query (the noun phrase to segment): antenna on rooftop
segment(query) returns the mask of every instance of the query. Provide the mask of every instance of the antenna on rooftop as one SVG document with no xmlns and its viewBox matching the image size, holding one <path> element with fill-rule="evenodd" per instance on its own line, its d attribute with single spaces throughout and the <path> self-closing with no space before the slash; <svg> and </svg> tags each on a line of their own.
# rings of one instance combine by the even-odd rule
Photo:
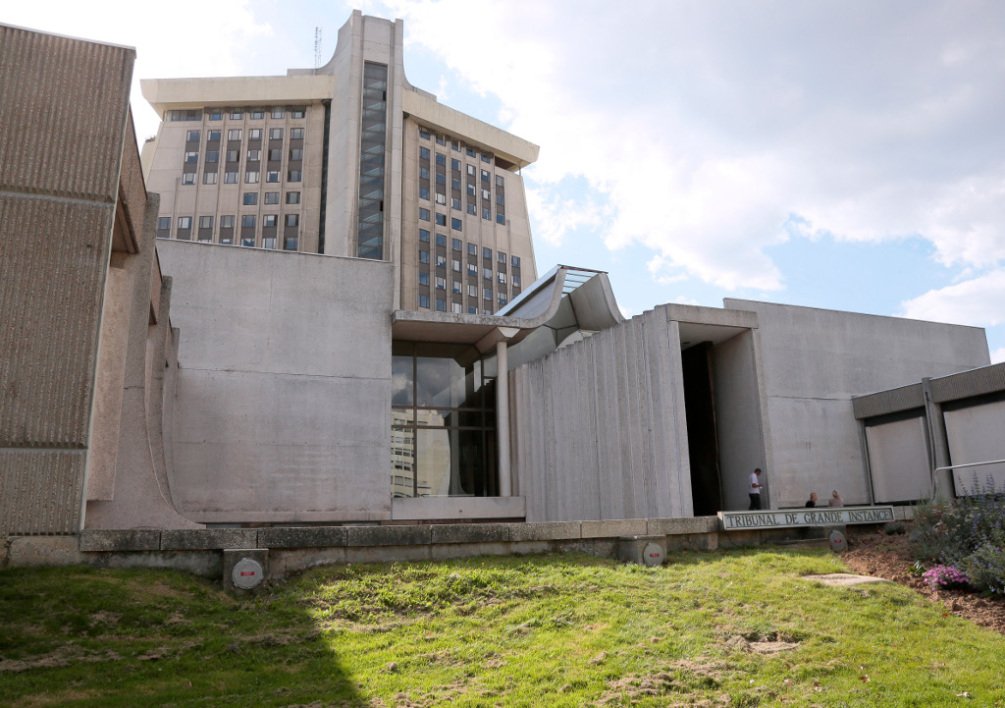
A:
<svg viewBox="0 0 1005 708">
<path fill-rule="evenodd" d="M 315 71 L 320 67 L 321 63 L 322 30 L 320 26 L 315 26 L 314 49 L 314 57 L 315 61 L 314 65 Z"/>
</svg>

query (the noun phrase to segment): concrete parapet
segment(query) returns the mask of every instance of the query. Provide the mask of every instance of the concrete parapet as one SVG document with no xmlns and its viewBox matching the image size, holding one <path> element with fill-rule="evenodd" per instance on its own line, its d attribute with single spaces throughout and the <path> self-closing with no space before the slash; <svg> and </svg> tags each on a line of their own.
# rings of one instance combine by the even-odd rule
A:
<svg viewBox="0 0 1005 708">
<path fill-rule="evenodd" d="M 652 535 L 668 535 L 714 533 L 719 529 L 718 517 L 712 516 L 701 516 L 703 517 L 668 519 L 648 519 L 647 524 L 647 534 Z"/>
<path fill-rule="evenodd" d="M 8 550 L 8 563 L 12 566 L 20 567 L 33 566 L 62 566 L 79 564 L 84 562 L 84 558 L 81 554 L 78 547 L 78 540 L 76 536 L 23 536 L 11 538 Z"/>
<path fill-rule="evenodd" d="M 562 522 L 538 522 L 505 524 L 510 528 L 510 539 L 515 542 L 524 541 L 544 541 L 578 539 L 582 537 L 582 529 L 581 522 L 566 521 Z"/>
<path fill-rule="evenodd" d="M 270 578 L 283 578 L 291 573 L 300 572 L 316 567 L 327 565 L 346 563 L 346 547 L 332 547 L 330 548 L 310 548 L 270 549 L 270 559 L 269 568 Z"/>
<path fill-rule="evenodd" d="M 222 528 L 221 529 L 175 530 L 163 530 L 161 538 L 161 550 L 212 550 L 217 549 L 254 547 L 257 542 L 257 529 Z"/>
<path fill-rule="evenodd" d="M 83 552 L 149 551 L 156 551 L 161 549 L 161 531 L 152 529 L 133 529 L 131 530 L 85 530 L 80 533 L 79 542 L 79 550 Z"/>
<path fill-rule="evenodd" d="M 306 548 L 339 547 L 346 545 L 348 536 L 346 527 L 334 526 L 322 527 L 279 527 L 262 529 L 258 529 L 257 546 L 264 548 Z"/>
<path fill-rule="evenodd" d="M 511 553 L 511 543 L 483 543 L 465 544 L 448 543 L 444 544 L 435 544 L 430 547 L 431 560 L 445 560 L 481 556 L 492 556 L 507 555 Z"/>
<path fill-rule="evenodd" d="M 604 537 L 602 538 L 640 535 L 646 535 L 648 531 L 646 519 L 624 519 L 622 520 L 594 520 L 581 522 L 581 535 L 582 539 Z"/>
<path fill-rule="evenodd" d="M 433 544 L 470 543 L 480 544 L 496 542 L 509 542 L 511 538 L 511 529 L 509 524 L 443 524 L 431 526 L 432 532 L 431 540 Z"/>
<path fill-rule="evenodd" d="M 220 578 L 222 564 L 221 553 L 217 550 L 186 550 L 184 551 L 143 551 L 139 552 L 121 551 L 88 553 L 82 554 L 83 562 L 98 568 L 132 568 L 167 569 L 186 572 L 202 577 L 216 579 Z"/>
<path fill-rule="evenodd" d="M 409 525 L 398 526 L 394 525 L 387 526 L 345 526 L 347 534 L 346 541 L 347 547 L 376 546 L 402 546 L 430 544 L 432 540 L 431 526 Z"/>
<path fill-rule="evenodd" d="M 371 546 L 349 547 L 345 548 L 345 562 L 350 563 L 370 563 L 426 561 L 431 559 L 431 546 L 428 542 L 418 545 L 392 545 L 376 547 Z"/>
</svg>

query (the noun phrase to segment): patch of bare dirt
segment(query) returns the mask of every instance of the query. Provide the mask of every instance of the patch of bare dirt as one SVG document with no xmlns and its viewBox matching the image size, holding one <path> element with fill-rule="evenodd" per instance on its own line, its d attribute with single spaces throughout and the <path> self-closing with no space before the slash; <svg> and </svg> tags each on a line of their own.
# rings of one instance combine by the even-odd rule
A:
<svg viewBox="0 0 1005 708">
<path fill-rule="evenodd" d="M 1005 600 L 986 598 L 974 593 L 958 590 L 932 590 L 920 577 L 911 572 L 914 560 L 910 552 L 908 534 L 889 535 L 881 531 L 867 531 L 848 527 L 849 550 L 841 557 L 854 572 L 883 578 L 911 588 L 933 601 L 942 604 L 946 613 L 969 619 L 977 624 L 1005 634 Z"/>
</svg>

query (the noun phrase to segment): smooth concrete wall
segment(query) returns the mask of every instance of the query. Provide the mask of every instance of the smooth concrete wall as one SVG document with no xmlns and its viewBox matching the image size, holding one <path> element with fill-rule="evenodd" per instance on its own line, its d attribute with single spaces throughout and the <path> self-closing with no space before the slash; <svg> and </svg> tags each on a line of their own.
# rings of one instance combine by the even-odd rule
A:
<svg viewBox="0 0 1005 708">
<path fill-rule="evenodd" d="M 952 462 L 956 465 L 1005 459 L 1005 402 L 1001 400 L 943 412 Z M 958 495 L 986 492 L 992 484 L 996 491 L 1005 491 L 1005 463 L 955 470 L 953 472 L 955 488 Z"/>
<path fill-rule="evenodd" d="M 859 428 L 852 411 L 851 397 L 917 382 L 924 377 L 939 376 L 987 364 L 989 359 L 984 331 L 979 328 L 741 300 L 726 299 L 726 308 L 754 311 L 758 314 L 762 384 L 769 424 L 767 434 L 767 478 L 773 507 L 802 505 L 811 489 L 826 498 L 832 489 L 838 489 L 848 504 L 869 503 L 867 476 Z"/>
<path fill-rule="evenodd" d="M 755 353 L 755 330 L 748 330 L 716 345 L 712 350 L 716 423 L 719 452 L 721 499 L 724 510 L 743 510 L 749 507 L 749 477 L 755 467 L 766 468 L 765 439 Z M 765 502 L 771 494 L 770 480 L 765 479 Z"/>
<path fill-rule="evenodd" d="M 676 323 L 669 320 L 666 308 L 662 307 L 559 350 L 543 359 L 520 367 L 511 374 L 515 493 L 527 499 L 527 521 L 553 521 L 693 516 L 679 339 Z"/>
<path fill-rule="evenodd" d="M 392 265 L 384 262 L 161 240 L 158 245 L 164 273 L 173 277 L 172 322 L 179 330 L 177 395 L 174 403 L 170 485 L 180 511 L 193 520 L 212 523 L 377 520 L 390 519 L 389 453 Z"/>
<path fill-rule="evenodd" d="M 930 499 L 932 494 L 931 465 L 928 453 L 929 446 L 925 418 L 920 416 L 868 426 L 865 431 L 867 440 L 874 498 L 876 503 L 889 503 Z"/>
</svg>

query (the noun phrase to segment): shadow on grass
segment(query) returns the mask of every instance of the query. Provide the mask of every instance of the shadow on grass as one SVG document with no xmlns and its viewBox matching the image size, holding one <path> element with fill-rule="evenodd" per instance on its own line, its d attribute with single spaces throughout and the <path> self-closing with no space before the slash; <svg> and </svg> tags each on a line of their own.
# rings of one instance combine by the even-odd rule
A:
<svg viewBox="0 0 1005 708">
<path fill-rule="evenodd" d="M 234 598 L 221 591 L 219 584 L 179 572 L 75 568 L 9 569 L 0 571 L 0 704 L 149 705 L 286 705 L 319 701 L 347 705 L 366 704 L 310 615 L 310 608 L 280 589 L 245 598 Z"/>
</svg>

